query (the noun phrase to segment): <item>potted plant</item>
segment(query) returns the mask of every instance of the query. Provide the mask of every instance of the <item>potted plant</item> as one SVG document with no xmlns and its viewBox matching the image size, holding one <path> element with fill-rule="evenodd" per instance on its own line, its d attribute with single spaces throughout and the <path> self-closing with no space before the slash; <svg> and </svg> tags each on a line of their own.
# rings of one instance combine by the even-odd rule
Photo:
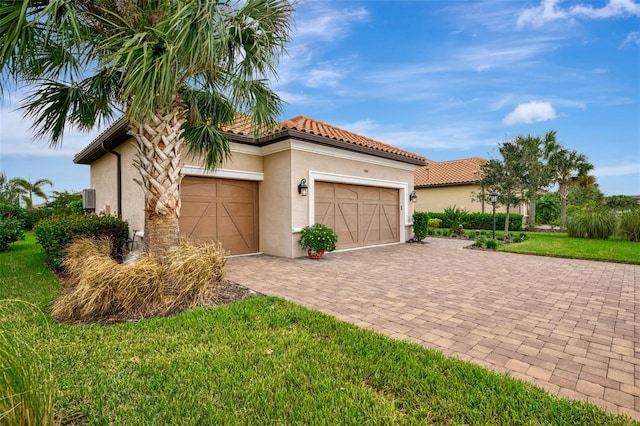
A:
<svg viewBox="0 0 640 426">
<path fill-rule="evenodd" d="M 322 224 L 316 224 L 312 226 L 307 226 L 302 229 L 298 244 L 304 249 L 306 249 L 310 258 L 319 259 L 326 252 L 330 252 L 336 249 L 337 236 L 331 228 Z"/>
</svg>

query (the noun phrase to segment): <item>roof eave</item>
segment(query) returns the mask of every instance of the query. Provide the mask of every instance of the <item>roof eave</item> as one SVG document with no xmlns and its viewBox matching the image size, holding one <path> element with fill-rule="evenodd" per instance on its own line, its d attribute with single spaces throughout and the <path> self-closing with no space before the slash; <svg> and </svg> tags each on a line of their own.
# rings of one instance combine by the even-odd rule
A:
<svg viewBox="0 0 640 426">
<path fill-rule="evenodd" d="M 81 151 L 74 156 L 74 163 L 79 164 L 90 164 L 106 153 L 103 147 L 107 149 L 111 150 L 125 142 L 129 137 L 128 132 L 128 121 L 125 117 L 121 117 Z"/>
<path fill-rule="evenodd" d="M 479 181 L 464 181 L 460 182 L 451 182 L 445 183 L 427 184 L 415 185 L 416 190 L 417 189 L 429 188 L 440 187 L 456 186 L 471 185 L 479 185 Z"/>
</svg>

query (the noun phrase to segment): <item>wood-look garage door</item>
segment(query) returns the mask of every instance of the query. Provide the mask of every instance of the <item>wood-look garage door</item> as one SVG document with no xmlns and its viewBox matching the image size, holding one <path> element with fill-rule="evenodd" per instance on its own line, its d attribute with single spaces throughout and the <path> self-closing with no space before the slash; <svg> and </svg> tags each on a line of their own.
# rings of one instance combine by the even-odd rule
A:
<svg viewBox="0 0 640 426">
<path fill-rule="evenodd" d="M 179 222 L 181 234 L 202 242 L 220 241 L 225 250 L 233 254 L 254 253 L 258 251 L 258 182 L 252 181 L 186 176 L 181 182 L 181 213 Z"/>
<path fill-rule="evenodd" d="M 315 182 L 315 216 L 316 222 L 332 227 L 338 236 L 338 248 L 349 248 L 396 242 L 399 242 L 399 189 L 353 185 L 325 182 Z"/>
</svg>

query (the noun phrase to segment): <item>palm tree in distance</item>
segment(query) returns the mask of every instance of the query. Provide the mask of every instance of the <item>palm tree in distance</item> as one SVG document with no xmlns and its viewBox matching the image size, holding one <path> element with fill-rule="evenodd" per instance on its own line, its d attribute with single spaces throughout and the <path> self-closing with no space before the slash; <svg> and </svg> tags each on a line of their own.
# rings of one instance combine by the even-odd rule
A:
<svg viewBox="0 0 640 426">
<path fill-rule="evenodd" d="M 21 194 L 21 198 L 24 202 L 27 208 L 33 208 L 33 197 L 34 195 L 48 201 L 48 197 L 43 188 L 44 184 L 53 187 L 53 183 L 47 179 L 41 179 L 37 180 L 33 183 L 26 179 L 20 178 L 13 179 L 16 186 Z"/>
<path fill-rule="evenodd" d="M 549 143 L 546 147 L 546 151 L 545 155 L 547 160 L 548 166 L 551 171 L 552 183 L 558 185 L 558 192 L 560 196 L 560 218 L 561 226 L 564 226 L 566 220 L 567 206 L 567 198 L 569 190 L 569 185 L 576 181 L 583 180 L 594 167 L 588 160 L 584 154 L 580 154 L 575 150 L 569 150 L 556 143 Z"/>
<path fill-rule="evenodd" d="M 113 119 L 119 111 L 129 122 L 128 132 L 135 138 L 137 149 L 135 167 L 139 170 L 145 195 L 145 241 L 149 250 L 161 260 L 179 240 L 179 185 L 181 177 L 180 163 L 183 141 L 191 152 L 203 156 L 207 167 L 214 168 L 230 156 L 230 147 L 220 128 L 233 121 L 237 112 L 248 112 L 253 133 L 259 133 L 273 125 L 281 110 L 281 99 L 269 88 L 267 78 L 276 75 L 275 68 L 289 38 L 292 5 L 284 0 L 215 1 L 209 0 L 0 0 L 0 72 L 11 79 L 1 83 L 18 84 L 22 82 L 32 90 L 20 106 L 25 115 L 33 120 L 35 136 L 48 138 L 52 146 L 60 145 L 66 125 L 87 131 Z"/>
</svg>

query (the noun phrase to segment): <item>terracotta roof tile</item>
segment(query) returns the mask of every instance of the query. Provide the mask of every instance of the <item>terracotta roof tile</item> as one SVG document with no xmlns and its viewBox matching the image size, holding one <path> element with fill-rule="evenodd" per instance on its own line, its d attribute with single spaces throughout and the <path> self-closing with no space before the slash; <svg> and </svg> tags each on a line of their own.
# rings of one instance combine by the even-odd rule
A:
<svg viewBox="0 0 640 426">
<path fill-rule="evenodd" d="M 296 130 L 353 144 L 385 152 L 423 161 L 428 161 L 423 157 L 418 155 L 366 137 L 328 124 L 302 116 L 298 116 L 282 123 L 282 128 Z"/>
<path fill-rule="evenodd" d="M 418 155 L 331 125 L 302 116 L 291 119 L 277 124 L 272 128 L 259 132 L 260 136 L 264 136 L 286 130 L 294 130 L 356 145 L 377 151 L 388 153 L 415 160 L 429 162 L 430 160 Z M 89 151 L 97 149 L 99 154 L 103 152 L 98 145 L 116 131 L 126 132 L 128 122 L 126 118 L 122 117 L 103 132 L 86 147 L 74 156 L 76 160 L 82 162 Z M 220 128 L 225 132 L 251 138 L 255 136 L 251 130 L 251 116 L 247 114 L 238 112 L 233 123 Z"/>
<path fill-rule="evenodd" d="M 414 183 L 416 187 L 458 184 L 466 184 L 475 182 L 480 179 L 480 166 L 488 160 L 478 157 L 462 159 L 440 162 L 428 161 L 428 165 L 417 169 L 414 174 Z"/>
</svg>

